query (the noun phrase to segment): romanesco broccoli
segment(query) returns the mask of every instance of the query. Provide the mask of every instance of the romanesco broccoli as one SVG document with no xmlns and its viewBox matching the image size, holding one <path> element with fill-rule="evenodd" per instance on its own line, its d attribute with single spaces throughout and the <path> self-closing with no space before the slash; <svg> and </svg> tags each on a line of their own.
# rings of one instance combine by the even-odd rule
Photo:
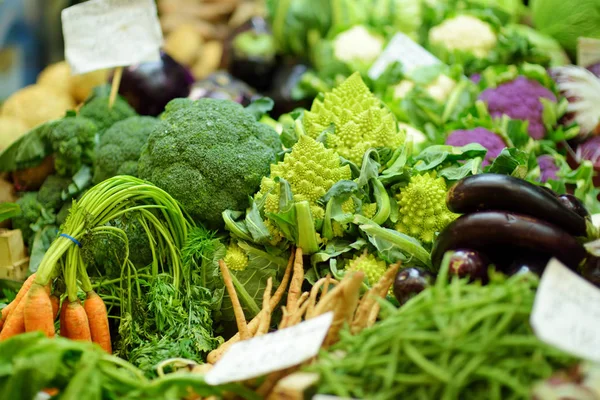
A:
<svg viewBox="0 0 600 400">
<path fill-rule="evenodd" d="M 368 285 L 373 285 L 379 281 L 387 269 L 387 265 L 386 262 L 378 259 L 372 254 L 365 251 L 359 255 L 355 255 L 347 264 L 345 268 L 346 271 L 361 271 L 365 273 L 366 279 Z"/>
<path fill-rule="evenodd" d="M 283 161 L 271 165 L 270 176 L 262 179 L 260 191 L 255 195 L 256 201 L 267 195 L 264 209 L 266 213 L 279 213 L 279 186 L 275 181 L 276 176 L 282 178 L 290 183 L 295 202 L 305 201 L 309 202 L 312 215 L 315 220 L 323 219 L 325 211 L 317 202 L 338 181 L 351 178 L 350 166 L 341 166 L 341 159 L 333 150 L 324 148 L 323 144 L 303 134 L 293 147 L 291 152 L 286 154 Z"/>
<path fill-rule="evenodd" d="M 303 121 L 304 129 L 309 136 L 316 138 L 333 124 L 335 131 L 328 135 L 325 141 L 327 147 L 334 150 L 340 155 L 360 166 L 364 154 L 368 149 L 384 147 L 395 149 L 404 143 L 405 137 L 404 132 L 398 130 L 394 115 L 381 102 L 376 96 L 371 93 L 363 81 L 359 73 L 354 73 L 340 86 L 325 94 L 322 100 L 318 98 L 313 102 L 311 110 L 304 113 Z"/>
<path fill-rule="evenodd" d="M 227 248 L 226 254 L 224 258 L 225 263 L 230 270 L 239 271 L 243 271 L 247 267 L 249 262 L 247 254 L 244 251 L 236 242 L 232 241 Z"/>
<path fill-rule="evenodd" d="M 447 186 L 443 178 L 436 178 L 435 173 L 430 174 L 416 175 L 411 178 L 407 187 L 403 189 L 397 196 L 399 207 L 399 220 L 396 226 L 397 231 L 410 235 L 427 243 L 433 242 L 436 232 L 440 231 L 456 218 L 459 215 L 450 212 L 446 205 Z"/>
</svg>

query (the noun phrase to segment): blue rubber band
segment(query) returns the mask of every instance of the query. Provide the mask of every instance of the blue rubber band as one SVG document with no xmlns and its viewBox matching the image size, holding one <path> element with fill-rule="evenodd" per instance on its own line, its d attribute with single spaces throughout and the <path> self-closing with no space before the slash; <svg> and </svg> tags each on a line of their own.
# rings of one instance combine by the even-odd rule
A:
<svg viewBox="0 0 600 400">
<path fill-rule="evenodd" d="M 82 245 L 78 240 L 71 236 L 67 234 L 63 233 L 62 232 L 59 236 L 65 237 L 66 238 L 70 240 L 74 243 L 80 248 L 82 247 Z"/>
</svg>

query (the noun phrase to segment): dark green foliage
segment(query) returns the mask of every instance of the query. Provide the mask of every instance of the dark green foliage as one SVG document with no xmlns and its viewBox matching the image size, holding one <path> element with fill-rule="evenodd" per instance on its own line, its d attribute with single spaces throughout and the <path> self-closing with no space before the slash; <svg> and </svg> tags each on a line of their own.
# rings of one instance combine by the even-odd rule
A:
<svg viewBox="0 0 600 400">
<path fill-rule="evenodd" d="M 20 206 L 22 212 L 21 215 L 13 218 L 12 223 L 13 229 L 20 229 L 24 240 L 28 247 L 31 247 L 36 232 L 46 225 L 54 224 L 55 216 L 53 212 L 44 208 L 38 200 L 38 192 L 27 192 L 15 202 Z"/>
<path fill-rule="evenodd" d="M 209 99 L 194 101 L 186 99 L 175 99 L 169 103 L 161 117 L 162 123 L 153 130 L 139 160 L 139 177 L 149 181 L 162 188 L 175 198 L 194 219 L 212 228 L 223 227 L 222 212 L 228 209 L 241 210 L 249 206 L 248 198 L 258 190 L 262 177 L 269 174 L 269 165 L 275 161 L 280 142 L 275 131 L 257 122 L 253 116 L 240 105 L 232 101 Z"/>
<path fill-rule="evenodd" d="M 108 278 L 117 278 L 121 276 L 122 267 L 125 260 L 126 248 L 125 242 L 119 237 L 105 233 L 98 233 L 88 237 L 83 241 L 82 254 L 88 266 L 88 272 L 92 275 Z M 134 218 L 127 218 L 123 217 L 112 221 L 109 225 L 123 230 L 127 236 L 129 249 L 129 260 L 137 267 L 144 267 L 152 263 L 152 253 L 146 231 L 138 220 Z"/>
<path fill-rule="evenodd" d="M 138 115 L 135 111 L 125 100 L 118 96 L 115 101 L 112 108 L 109 107 L 109 93 L 98 93 L 87 100 L 83 107 L 79 110 L 79 115 L 91 119 L 97 126 L 98 130 L 101 134 L 107 129 L 117 122 L 133 116 Z"/>
<path fill-rule="evenodd" d="M 93 161 L 95 146 L 95 136 L 97 132 L 96 124 L 90 119 L 79 117 L 66 117 L 54 123 L 48 131 L 49 140 L 55 155 L 55 168 L 58 174 L 64 176 L 71 177 L 80 169 L 82 165 L 91 165 Z"/>
<path fill-rule="evenodd" d="M 51 209 L 57 211 L 61 208 L 64 202 L 62 195 L 63 191 L 66 191 L 72 182 L 72 178 L 55 175 L 50 175 L 44 182 L 40 188 L 37 197 L 38 201 L 42 204 L 42 206 L 49 210 Z"/>
<path fill-rule="evenodd" d="M 137 164 L 142 148 L 146 142 L 150 133 L 158 123 L 158 120 L 152 117 L 144 116 L 134 116 L 118 122 L 111 126 L 102 136 L 97 151 L 94 166 L 94 171 L 93 182 L 96 184 L 108 178 L 118 175 L 128 175 L 137 176 Z"/>
</svg>

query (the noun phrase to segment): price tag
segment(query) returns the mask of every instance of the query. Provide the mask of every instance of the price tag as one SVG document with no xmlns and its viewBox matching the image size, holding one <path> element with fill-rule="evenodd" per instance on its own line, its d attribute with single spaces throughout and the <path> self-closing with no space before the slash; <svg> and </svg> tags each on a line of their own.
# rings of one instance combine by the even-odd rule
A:
<svg viewBox="0 0 600 400">
<path fill-rule="evenodd" d="M 577 53 L 577 57 L 578 65 L 583 67 L 587 67 L 600 62 L 600 39 L 580 37 L 578 40 Z"/>
<path fill-rule="evenodd" d="M 318 317 L 310 319 L 294 326 L 251 339 L 235 343 L 205 376 L 205 381 L 211 385 L 217 385 L 232 382 L 245 380 L 265 375 L 271 372 L 282 370 L 302 363 L 317 355 L 326 336 L 333 319 L 333 313 L 329 312 Z"/>
<path fill-rule="evenodd" d="M 160 59 L 160 49 L 163 39 L 155 2 L 151 0 L 91 0 L 62 10 L 63 33 L 65 44 L 65 56 L 74 74 L 80 74 L 96 70 L 136 64 Z"/>
<path fill-rule="evenodd" d="M 556 259 L 552 259 L 548 264 L 543 274 L 538 288 L 530 321 L 534 331 L 539 339 L 564 351 L 584 359 L 600 363 L 600 290 L 570 270 Z"/>
<path fill-rule="evenodd" d="M 397 61 L 401 62 L 404 68 L 405 72 L 409 72 L 415 68 L 439 64 L 442 62 L 406 35 L 402 33 L 397 33 L 392 38 L 383 52 L 374 63 L 368 73 L 370 79 L 377 79 L 386 69 L 391 64 Z"/>
<path fill-rule="evenodd" d="M 600 214 L 594 214 L 591 216 L 593 225 L 600 229 Z"/>
</svg>

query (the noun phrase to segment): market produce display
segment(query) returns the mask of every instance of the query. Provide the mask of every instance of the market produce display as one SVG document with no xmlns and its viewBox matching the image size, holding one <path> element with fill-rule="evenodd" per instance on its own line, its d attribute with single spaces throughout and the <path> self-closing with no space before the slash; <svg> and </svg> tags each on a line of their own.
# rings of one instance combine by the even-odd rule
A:
<svg viewBox="0 0 600 400">
<path fill-rule="evenodd" d="M 531 322 L 547 265 L 557 261 L 591 287 L 600 289 L 600 42 L 596 43 L 597 61 L 589 61 L 600 20 L 595 2 L 444 0 L 368 0 L 214 1 L 162 0 L 157 2 L 165 42 L 158 61 L 125 67 L 122 72 L 103 70 L 73 77 L 66 61 L 46 67 L 36 84 L 18 91 L 0 105 L 0 225 L 0 250 L 8 249 L 0 258 L 0 399 L 33 399 L 42 392 L 54 399 L 304 399 L 319 394 L 358 399 L 600 399 L 597 359 L 583 359 L 567 347 L 549 344 Z M 322 340 L 304 360 L 249 377 L 215 383 L 213 374 L 243 344 L 302 327 L 330 315 Z M 256 359 L 269 363 L 273 355 L 257 345 Z M 587 65 L 579 61 L 585 45 Z"/>
</svg>

